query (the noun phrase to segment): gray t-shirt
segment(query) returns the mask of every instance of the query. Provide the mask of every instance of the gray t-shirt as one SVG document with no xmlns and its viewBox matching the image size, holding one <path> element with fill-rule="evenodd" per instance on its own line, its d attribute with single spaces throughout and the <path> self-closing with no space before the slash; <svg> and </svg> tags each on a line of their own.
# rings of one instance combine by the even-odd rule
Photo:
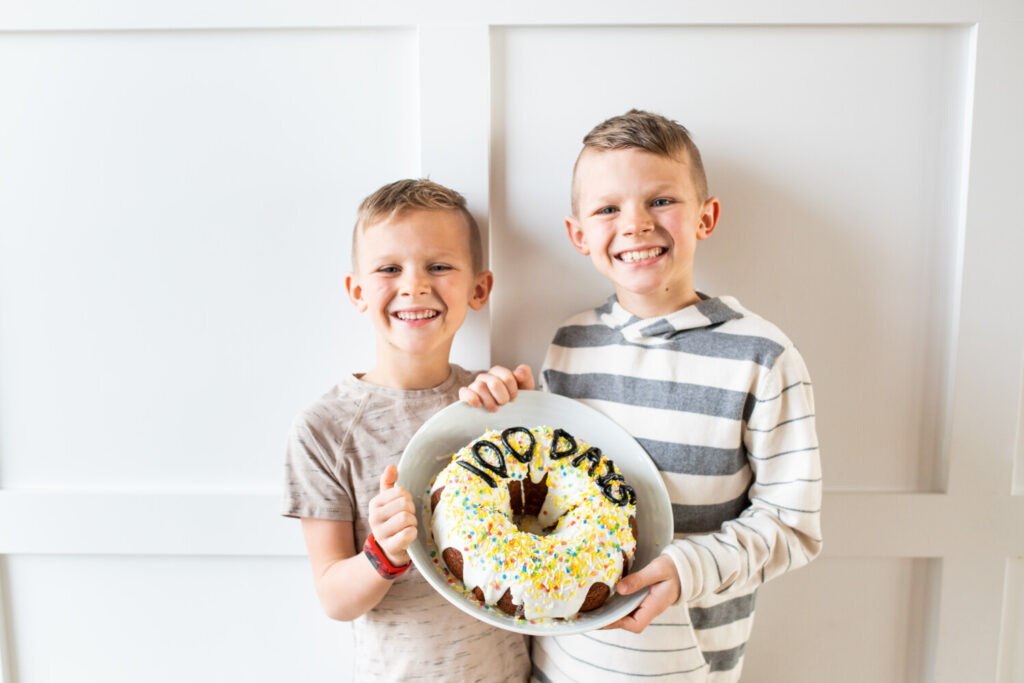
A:
<svg viewBox="0 0 1024 683">
<path fill-rule="evenodd" d="M 288 442 L 285 467 L 286 485 L 282 513 L 287 516 L 352 521 L 357 551 L 370 531 L 367 520 L 369 500 L 379 492 L 379 478 L 388 464 L 397 463 L 408 441 L 427 418 L 457 399 L 458 389 L 470 383 L 475 375 L 455 365 L 444 383 L 431 389 L 408 391 L 372 385 L 349 375 L 294 419 Z M 355 673 L 357 681 L 526 681 L 530 671 L 527 637 L 484 624 L 455 607 L 433 589 L 413 566 L 397 580 L 379 604 L 352 624 L 356 652 Z"/>
</svg>

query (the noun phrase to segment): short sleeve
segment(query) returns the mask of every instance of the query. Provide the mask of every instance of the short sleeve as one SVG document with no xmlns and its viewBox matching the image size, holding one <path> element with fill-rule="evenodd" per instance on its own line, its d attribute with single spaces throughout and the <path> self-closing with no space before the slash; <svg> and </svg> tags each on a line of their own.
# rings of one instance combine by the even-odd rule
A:
<svg viewBox="0 0 1024 683">
<path fill-rule="evenodd" d="M 304 416 L 299 416 L 292 425 L 287 442 L 285 468 L 285 487 L 281 513 L 290 517 L 307 517 L 351 522 L 355 517 L 353 496 L 341 474 L 338 460 L 325 445 L 325 441 L 310 424 Z"/>
</svg>

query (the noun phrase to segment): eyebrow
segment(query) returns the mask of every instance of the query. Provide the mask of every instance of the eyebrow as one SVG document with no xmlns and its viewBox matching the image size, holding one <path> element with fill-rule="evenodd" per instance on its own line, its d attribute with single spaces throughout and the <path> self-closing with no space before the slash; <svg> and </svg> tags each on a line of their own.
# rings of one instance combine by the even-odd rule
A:
<svg viewBox="0 0 1024 683">
<path fill-rule="evenodd" d="M 673 195 L 678 195 L 677 188 L 671 183 L 661 183 L 646 191 L 645 194 L 652 195 L 668 194 Z M 618 203 L 621 199 L 621 194 L 605 194 L 591 200 L 592 203 L 601 205 Z"/>
<path fill-rule="evenodd" d="M 459 257 L 459 252 L 450 250 L 436 251 L 430 252 L 422 256 L 425 260 L 432 261 L 456 261 Z M 404 260 L 405 256 L 392 253 L 386 253 L 371 258 L 370 262 L 376 264 L 385 263 Z M 467 257 L 472 257 L 468 254 Z"/>
</svg>

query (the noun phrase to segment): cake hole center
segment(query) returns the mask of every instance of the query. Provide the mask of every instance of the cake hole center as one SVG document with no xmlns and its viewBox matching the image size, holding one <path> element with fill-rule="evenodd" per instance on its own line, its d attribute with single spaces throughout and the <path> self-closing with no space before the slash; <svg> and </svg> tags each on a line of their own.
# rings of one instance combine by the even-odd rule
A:
<svg viewBox="0 0 1024 683">
<path fill-rule="evenodd" d="M 521 531 L 540 537 L 546 536 L 550 534 L 553 528 L 545 528 L 541 521 L 535 515 L 522 514 L 514 516 L 513 520 L 517 528 Z"/>
</svg>

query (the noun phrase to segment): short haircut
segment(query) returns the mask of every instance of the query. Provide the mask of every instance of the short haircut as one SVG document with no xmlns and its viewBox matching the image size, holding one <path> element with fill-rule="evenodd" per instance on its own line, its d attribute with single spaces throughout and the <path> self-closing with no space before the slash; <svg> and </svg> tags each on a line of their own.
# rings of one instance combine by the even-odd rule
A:
<svg viewBox="0 0 1024 683">
<path fill-rule="evenodd" d="M 399 216 L 408 211 L 422 210 L 431 211 L 451 211 L 463 217 L 467 226 L 468 240 L 474 273 L 483 271 L 483 256 L 479 226 L 467 209 L 464 197 L 456 191 L 427 179 L 404 179 L 387 184 L 366 197 L 359 206 L 352 236 L 351 257 L 353 269 L 358 270 L 357 253 L 358 237 L 360 232 L 377 223 Z"/>
<path fill-rule="evenodd" d="M 572 209 L 574 216 L 578 209 L 578 192 L 576 173 L 580 159 L 588 150 L 605 151 L 636 148 L 681 162 L 689 162 L 693 181 L 698 193 L 698 199 L 702 202 L 708 198 L 707 181 L 700 153 L 684 125 L 660 115 L 632 108 L 628 113 L 610 118 L 594 127 L 583 139 L 583 147 L 574 165 L 572 183 Z"/>
</svg>

